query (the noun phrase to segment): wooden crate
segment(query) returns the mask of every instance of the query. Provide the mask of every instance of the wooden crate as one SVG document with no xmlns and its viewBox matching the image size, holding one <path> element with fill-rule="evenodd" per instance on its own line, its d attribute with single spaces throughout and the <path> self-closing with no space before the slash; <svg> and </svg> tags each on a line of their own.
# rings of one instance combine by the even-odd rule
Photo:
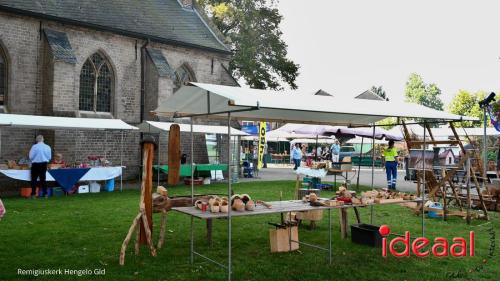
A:
<svg viewBox="0 0 500 281">
<path fill-rule="evenodd" d="M 299 249 L 299 243 L 291 242 L 291 250 L 290 248 L 289 235 L 289 231 L 291 234 L 292 240 L 299 241 L 298 234 L 298 226 L 292 226 L 290 231 L 290 227 L 285 228 L 271 229 L 269 231 L 270 247 L 271 253 L 278 252 L 287 252 L 297 250 Z"/>
</svg>

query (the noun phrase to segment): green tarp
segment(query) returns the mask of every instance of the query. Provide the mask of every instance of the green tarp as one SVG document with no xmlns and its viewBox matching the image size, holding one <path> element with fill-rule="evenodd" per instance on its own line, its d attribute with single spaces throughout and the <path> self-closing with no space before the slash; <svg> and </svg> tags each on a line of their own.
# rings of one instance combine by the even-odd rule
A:
<svg viewBox="0 0 500 281">
<path fill-rule="evenodd" d="M 227 171 L 227 164 L 196 164 L 195 166 L 194 164 L 195 173 L 198 172 L 209 172 L 213 170 L 218 170 Z M 181 165 L 180 172 L 180 176 L 183 177 L 187 177 L 191 176 L 191 165 L 189 164 L 184 164 L 186 165 Z M 161 165 L 159 168 L 161 172 L 168 174 L 168 165 Z M 158 170 L 158 165 L 154 165 L 153 168 Z"/>
</svg>

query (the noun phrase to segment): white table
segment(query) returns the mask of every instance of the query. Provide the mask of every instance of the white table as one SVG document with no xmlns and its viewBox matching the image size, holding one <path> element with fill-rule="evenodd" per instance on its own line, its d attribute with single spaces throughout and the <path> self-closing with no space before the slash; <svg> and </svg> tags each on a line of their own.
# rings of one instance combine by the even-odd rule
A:
<svg viewBox="0 0 500 281">
<path fill-rule="evenodd" d="M 116 167 L 92 167 L 79 181 L 97 181 L 113 179 L 122 175 L 122 166 Z M 25 181 L 31 181 L 31 175 L 30 170 L 21 170 L 9 169 L 7 170 L 0 170 L 0 174 L 1 173 L 10 178 Z M 47 170 L 46 177 L 46 181 L 56 181 Z"/>
</svg>

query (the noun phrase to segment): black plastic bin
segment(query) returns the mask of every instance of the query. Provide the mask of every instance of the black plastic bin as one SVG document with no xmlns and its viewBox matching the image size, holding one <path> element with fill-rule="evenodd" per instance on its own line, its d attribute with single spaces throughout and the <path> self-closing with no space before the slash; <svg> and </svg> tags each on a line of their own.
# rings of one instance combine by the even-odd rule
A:
<svg viewBox="0 0 500 281">
<path fill-rule="evenodd" d="M 351 224 L 351 239 L 354 243 L 366 245 L 374 247 L 380 247 L 382 244 L 382 237 L 379 232 L 379 226 L 372 225 L 368 224 L 361 223 L 359 224 Z"/>
</svg>

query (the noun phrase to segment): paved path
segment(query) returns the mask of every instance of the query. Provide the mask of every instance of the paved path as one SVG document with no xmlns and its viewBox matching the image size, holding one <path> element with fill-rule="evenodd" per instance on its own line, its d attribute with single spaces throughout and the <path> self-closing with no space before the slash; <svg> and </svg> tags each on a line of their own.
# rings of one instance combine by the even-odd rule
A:
<svg viewBox="0 0 500 281">
<path fill-rule="evenodd" d="M 240 182 L 257 181 L 291 180 L 295 180 L 296 178 L 294 171 L 291 167 L 281 167 L 279 168 L 264 168 L 259 171 L 258 177 L 249 179 L 240 178 Z M 409 192 L 407 191 L 416 192 L 416 184 L 410 181 L 404 181 L 405 172 L 401 170 L 398 171 L 397 186 L 396 184 L 397 190 Z M 386 187 L 386 175 L 384 170 L 380 168 L 375 168 L 374 175 L 374 188 L 381 188 Z M 360 177 L 360 185 L 371 186 L 371 168 L 361 168 Z M 334 176 L 327 176 L 322 180 L 324 181 L 334 182 Z M 356 184 L 357 175 L 351 179 L 351 184 Z M 337 177 L 337 182 L 341 182 L 345 179 L 341 177 Z M 351 177 L 350 173 L 349 177 Z"/>
</svg>

